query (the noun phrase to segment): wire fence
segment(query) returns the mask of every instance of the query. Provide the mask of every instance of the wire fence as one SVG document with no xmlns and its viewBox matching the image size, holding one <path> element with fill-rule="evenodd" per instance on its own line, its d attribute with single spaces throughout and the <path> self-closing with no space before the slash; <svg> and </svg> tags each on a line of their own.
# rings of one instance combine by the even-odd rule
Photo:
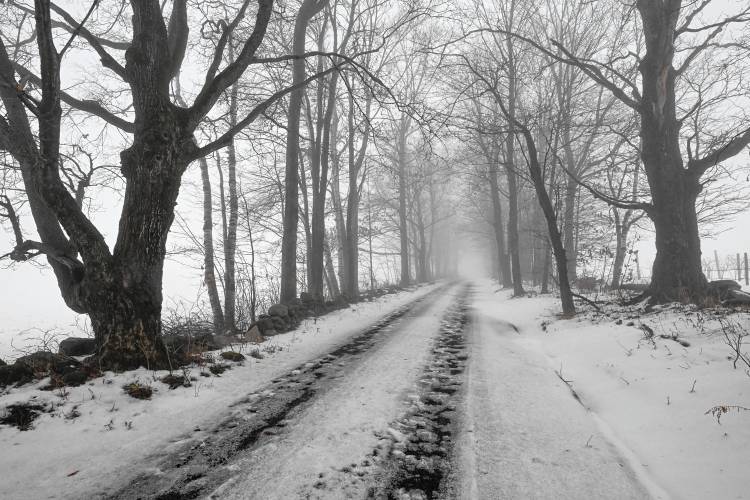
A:
<svg viewBox="0 0 750 500">
<path fill-rule="evenodd" d="M 703 258 L 703 269 L 706 276 L 709 280 L 718 280 L 727 279 L 734 280 L 745 285 L 750 285 L 750 276 L 748 262 L 748 253 L 746 252 L 729 255 L 725 255 L 722 259 L 715 250 L 712 258 Z"/>
</svg>

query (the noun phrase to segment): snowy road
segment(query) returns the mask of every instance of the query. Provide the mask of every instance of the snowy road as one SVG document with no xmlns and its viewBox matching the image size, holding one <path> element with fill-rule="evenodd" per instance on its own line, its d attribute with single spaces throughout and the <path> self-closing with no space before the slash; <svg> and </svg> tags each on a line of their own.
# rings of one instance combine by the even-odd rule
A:
<svg viewBox="0 0 750 500">
<path fill-rule="evenodd" d="M 465 411 L 459 442 L 459 497 L 470 499 L 643 499 L 651 497 L 625 461 L 609 443 L 590 439 L 600 433 L 595 421 L 571 395 L 566 385 L 559 380 L 542 357 L 518 345 L 513 341 L 520 336 L 513 325 L 488 316 L 481 305 L 473 313 L 468 338 L 471 346 Z"/>
<path fill-rule="evenodd" d="M 443 287 L 399 309 L 327 355 L 309 362 L 274 381 L 271 386 L 252 394 L 234 406 L 232 414 L 198 444 L 191 444 L 150 466 L 146 472 L 112 498 L 256 498 L 260 499 L 305 498 L 353 498 L 366 496 L 369 486 L 359 478 L 369 475 L 354 469 L 363 463 L 368 464 L 366 457 L 378 444 L 377 432 L 387 430 L 390 422 L 398 417 L 410 394 L 416 391 L 417 381 L 445 311 L 457 297 L 458 286 Z"/>
<path fill-rule="evenodd" d="M 455 285 L 441 288 L 391 313 L 334 351 L 308 362 L 234 405 L 230 414 L 219 426 L 165 458 L 149 463 L 138 479 L 110 498 L 325 499 L 378 498 L 565 499 L 644 499 L 653 497 L 642 480 L 611 444 L 599 438 L 592 443 L 590 437 L 600 434 L 595 421 L 574 398 L 541 356 L 514 342 L 515 327 L 484 313 L 488 305 L 473 299 L 468 287 Z"/>
</svg>

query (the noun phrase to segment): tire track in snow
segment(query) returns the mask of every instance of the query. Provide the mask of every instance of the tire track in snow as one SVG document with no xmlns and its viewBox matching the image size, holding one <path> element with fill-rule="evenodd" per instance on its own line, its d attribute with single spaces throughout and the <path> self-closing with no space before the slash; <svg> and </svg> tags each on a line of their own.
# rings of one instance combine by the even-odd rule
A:
<svg viewBox="0 0 750 500">
<path fill-rule="evenodd" d="M 409 317 L 417 315 L 451 287 L 445 285 L 387 315 L 345 344 L 324 355 L 297 367 L 288 374 L 273 380 L 265 389 L 252 393 L 232 405 L 231 414 L 199 440 L 193 439 L 179 451 L 159 459 L 157 464 L 133 480 L 129 486 L 107 498 L 120 499 L 182 500 L 203 497 L 239 473 L 233 462 L 237 457 L 250 453 L 273 437 L 282 433 L 290 421 L 309 404 L 326 391 L 328 385 L 369 352 L 388 338 L 394 331 L 394 325 Z"/>
<path fill-rule="evenodd" d="M 382 469 L 377 478 L 378 485 L 372 487 L 368 493 L 368 498 L 385 499 L 417 499 L 452 498 L 452 456 L 458 423 L 456 410 L 463 397 L 461 389 L 464 383 L 464 373 L 468 358 L 466 339 L 464 333 L 469 320 L 470 287 L 466 286 L 458 302 L 446 313 L 419 386 L 420 391 L 405 416 L 394 423 L 383 437 L 385 441 L 373 452 L 373 460 Z"/>
</svg>

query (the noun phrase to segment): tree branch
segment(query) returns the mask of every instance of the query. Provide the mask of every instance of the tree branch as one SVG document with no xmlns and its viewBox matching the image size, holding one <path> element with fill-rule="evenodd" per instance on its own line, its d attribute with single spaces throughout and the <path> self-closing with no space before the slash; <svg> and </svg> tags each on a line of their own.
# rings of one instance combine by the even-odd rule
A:
<svg viewBox="0 0 750 500">
<path fill-rule="evenodd" d="M 96 101 L 88 99 L 80 99 L 73 96 L 64 91 L 60 90 L 59 94 L 62 101 L 78 110 L 90 113 L 100 118 L 110 124 L 128 133 L 133 133 L 135 129 L 134 124 L 108 110 Z M 19 64 L 14 62 L 13 67 L 20 75 L 35 85 L 41 87 L 41 78 Z"/>
<path fill-rule="evenodd" d="M 176 76 L 181 66 L 186 52 L 189 30 L 187 15 L 186 0 L 175 0 L 173 4 L 172 10 L 168 27 L 168 38 L 169 52 L 172 59 L 170 73 L 172 77 Z"/>
<path fill-rule="evenodd" d="M 338 65 L 333 66 L 322 72 L 312 75 L 296 85 L 291 86 L 278 91 L 259 104 L 244 118 L 238 122 L 220 137 L 205 146 L 199 148 L 192 156 L 193 161 L 194 160 L 212 153 L 228 145 L 232 138 L 265 112 L 270 106 L 285 96 L 294 91 L 307 85 L 311 82 L 338 70 L 347 63 L 343 62 Z"/>
<path fill-rule="evenodd" d="M 739 154 L 742 150 L 750 144 L 750 127 L 734 136 L 731 141 L 719 148 L 718 147 L 701 158 L 696 158 L 688 161 L 688 169 L 693 172 L 699 175 L 703 174 L 706 170 L 722 162 Z"/>
<path fill-rule="evenodd" d="M 199 93 L 189 111 L 194 126 L 211 110 L 221 94 L 237 81 L 248 66 L 260 45 L 265 35 L 272 11 L 273 0 L 258 0 L 258 10 L 254 27 L 252 33 L 245 43 L 240 53 L 235 61 L 231 63 L 214 77 L 211 76 L 211 71 L 215 72 L 223 57 L 223 47 L 231 33 L 228 28 L 220 39 L 221 51 L 218 46 L 206 79 L 206 83 Z M 249 0 L 246 0 L 232 25 L 236 26 L 246 9 Z"/>
<path fill-rule="evenodd" d="M 128 78 L 124 67 L 113 58 L 104 48 L 97 37 L 96 37 L 81 24 L 77 23 L 73 17 L 65 10 L 50 2 L 50 8 L 59 15 L 71 26 L 80 33 L 80 36 L 84 38 L 99 55 L 102 65 L 116 73 L 122 79 L 127 82 Z"/>
</svg>

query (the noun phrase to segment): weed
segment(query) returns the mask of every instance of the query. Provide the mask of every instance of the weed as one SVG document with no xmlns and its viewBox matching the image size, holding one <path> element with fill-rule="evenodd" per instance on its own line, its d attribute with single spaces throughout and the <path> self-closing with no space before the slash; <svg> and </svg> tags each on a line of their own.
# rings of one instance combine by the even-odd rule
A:
<svg viewBox="0 0 750 500">
<path fill-rule="evenodd" d="M 151 398 L 153 391 L 152 387 L 147 384 L 141 384 L 138 380 L 125 385 L 123 388 L 126 393 L 133 398 L 147 400 Z"/>
</svg>

